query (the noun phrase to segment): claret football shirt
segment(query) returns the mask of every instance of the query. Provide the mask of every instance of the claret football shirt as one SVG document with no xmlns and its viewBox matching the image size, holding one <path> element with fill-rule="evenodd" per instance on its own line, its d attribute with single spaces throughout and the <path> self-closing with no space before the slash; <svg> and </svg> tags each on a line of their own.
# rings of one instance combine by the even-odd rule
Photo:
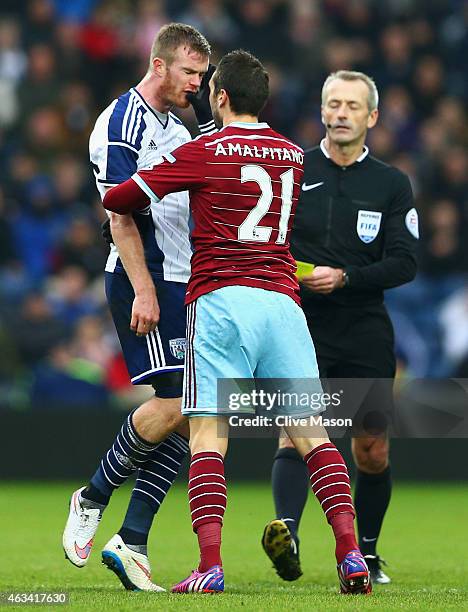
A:
<svg viewBox="0 0 468 612">
<path fill-rule="evenodd" d="M 265 123 L 250 123 L 234 122 L 213 135 L 200 137 L 163 156 L 160 162 L 150 170 L 139 171 L 131 177 L 151 199 L 162 199 L 168 193 L 189 190 L 192 225 L 191 238 L 194 251 L 191 262 L 191 277 L 187 288 L 186 303 L 221 287 L 232 285 L 250 286 L 285 293 L 299 303 L 299 289 L 295 274 L 296 265 L 289 251 L 289 238 L 303 171 L 303 150 L 291 141 L 273 130 Z"/>
</svg>

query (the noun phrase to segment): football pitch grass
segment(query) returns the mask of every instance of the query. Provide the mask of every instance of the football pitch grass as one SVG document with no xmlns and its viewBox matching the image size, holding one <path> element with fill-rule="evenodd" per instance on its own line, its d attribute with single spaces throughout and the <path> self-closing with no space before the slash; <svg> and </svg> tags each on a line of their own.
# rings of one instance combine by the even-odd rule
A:
<svg viewBox="0 0 468 612">
<path fill-rule="evenodd" d="M 390 585 L 375 588 L 371 597 L 339 595 L 331 533 L 315 499 L 310 496 L 301 527 L 301 557 L 304 574 L 297 582 L 287 583 L 277 578 L 259 544 L 264 525 L 274 514 L 268 483 L 251 484 L 231 483 L 224 532 L 223 548 L 226 588 L 224 595 L 182 595 L 131 593 L 124 590 L 115 576 L 100 563 L 100 549 L 119 528 L 130 490 L 127 486 L 115 494 L 98 530 L 93 554 L 86 568 L 77 569 L 64 559 L 61 544 L 61 537 L 67 514 L 68 497 L 81 483 L 0 483 L 0 518 L 1 532 L 0 591 L 38 591 L 69 592 L 70 604 L 63 606 L 38 606 L 43 609 L 98 610 L 126 611 L 135 610 L 287 610 L 293 612 L 297 610 L 468 610 L 467 523 L 468 484 L 396 484 L 379 550 L 389 563 L 388 572 L 394 582 Z M 191 532 L 185 486 L 177 485 L 170 493 L 156 520 L 149 544 L 149 551 L 155 581 L 167 588 L 187 575 L 197 560 L 196 540 Z M 8 610 L 20 608 L 9 604 Z"/>
</svg>

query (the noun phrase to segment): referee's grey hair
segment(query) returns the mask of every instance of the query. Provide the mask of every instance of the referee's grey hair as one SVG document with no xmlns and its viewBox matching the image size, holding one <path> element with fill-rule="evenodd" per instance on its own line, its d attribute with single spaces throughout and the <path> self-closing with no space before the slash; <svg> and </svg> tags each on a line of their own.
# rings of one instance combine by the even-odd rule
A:
<svg viewBox="0 0 468 612">
<path fill-rule="evenodd" d="M 369 113 L 378 108 L 379 96 L 376 85 L 373 79 L 364 73 L 356 71 L 339 70 L 330 74 L 325 81 L 322 90 L 322 107 L 325 103 L 326 90 L 328 86 L 333 80 L 340 79 L 350 81 L 361 80 L 368 86 L 368 96 L 367 101 Z"/>
</svg>

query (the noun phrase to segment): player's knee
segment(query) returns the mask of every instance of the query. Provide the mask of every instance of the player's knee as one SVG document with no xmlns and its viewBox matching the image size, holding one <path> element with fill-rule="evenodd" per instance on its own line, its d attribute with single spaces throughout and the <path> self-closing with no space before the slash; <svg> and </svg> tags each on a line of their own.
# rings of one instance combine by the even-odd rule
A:
<svg viewBox="0 0 468 612">
<path fill-rule="evenodd" d="M 170 372 L 161 374 L 153 377 L 147 381 L 153 387 L 155 394 L 153 398 L 148 402 L 151 404 L 152 409 L 156 411 L 158 432 L 167 435 L 179 428 L 182 424 L 186 422 L 186 418 L 181 414 L 180 399 L 182 395 L 183 376 L 183 372 Z"/>
<path fill-rule="evenodd" d="M 281 429 L 279 438 L 278 443 L 278 448 L 281 449 L 295 449 L 295 447 L 293 443 L 289 437 L 283 429 Z"/>
<path fill-rule="evenodd" d="M 358 469 L 364 472 L 377 474 L 385 470 L 388 464 L 389 448 L 388 440 L 380 438 L 376 438 L 370 443 L 366 443 L 364 446 L 358 443 L 353 445 L 353 453 L 356 465 Z"/>
<path fill-rule="evenodd" d="M 186 422 L 186 418 L 180 411 L 180 403 L 175 405 L 171 405 L 169 409 L 164 409 L 164 417 L 165 415 L 164 423 L 165 429 L 168 434 L 179 429 L 181 425 Z M 155 398 L 162 402 L 166 401 L 159 398 Z"/>
<path fill-rule="evenodd" d="M 168 399 L 164 399 L 153 396 L 132 413 L 132 422 L 136 431 L 142 438 L 150 443 L 160 442 L 174 431 L 180 429 L 182 424 L 186 421 L 180 410 L 180 398 Z"/>
</svg>

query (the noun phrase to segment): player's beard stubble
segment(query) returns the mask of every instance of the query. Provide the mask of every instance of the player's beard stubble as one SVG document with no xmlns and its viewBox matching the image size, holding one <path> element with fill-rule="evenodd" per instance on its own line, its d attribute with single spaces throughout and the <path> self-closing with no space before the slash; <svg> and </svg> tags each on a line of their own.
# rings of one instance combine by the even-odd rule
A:
<svg viewBox="0 0 468 612">
<path fill-rule="evenodd" d="M 177 80 L 173 78 L 170 70 L 168 70 L 165 78 L 161 85 L 161 91 L 164 99 L 168 105 L 180 108 L 187 108 L 191 104 L 187 98 L 187 93 L 182 85 L 177 85 Z"/>
<path fill-rule="evenodd" d="M 213 119 L 217 128 L 220 129 L 223 127 L 223 121 L 219 112 L 219 109 L 210 101 L 210 105 L 213 117 Z"/>
</svg>

